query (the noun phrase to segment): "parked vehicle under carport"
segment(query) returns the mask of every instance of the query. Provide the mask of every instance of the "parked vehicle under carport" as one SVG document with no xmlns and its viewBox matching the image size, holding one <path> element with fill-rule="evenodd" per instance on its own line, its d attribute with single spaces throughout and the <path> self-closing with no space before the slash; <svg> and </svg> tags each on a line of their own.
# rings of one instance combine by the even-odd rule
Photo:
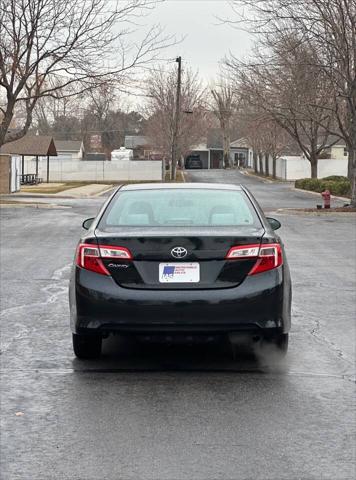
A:
<svg viewBox="0 0 356 480">
<path fill-rule="evenodd" d="M 199 169 L 203 168 L 203 165 L 200 155 L 189 155 L 186 159 L 185 164 L 185 168 L 188 169 Z"/>
</svg>

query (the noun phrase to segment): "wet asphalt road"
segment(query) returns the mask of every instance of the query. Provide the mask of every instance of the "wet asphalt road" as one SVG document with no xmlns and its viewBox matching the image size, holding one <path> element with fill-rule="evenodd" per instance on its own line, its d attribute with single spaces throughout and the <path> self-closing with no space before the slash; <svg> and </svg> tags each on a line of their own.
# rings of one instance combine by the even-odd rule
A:
<svg viewBox="0 0 356 480">
<path fill-rule="evenodd" d="M 283 364 L 275 364 L 273 358 L 255 359 L 242 353 L 233 359 L 228 346 L 191 348 L 185 347 L 140 348 L 116 338 L 105 341 L 103 358 L 97 361 L 80 361 L 73 358 L 68 321 L 67 284 L 70 267 L 82 220 L 95 214 L 104 199 L 57 200 L 57 208 L 1 208 L 1 242 L 1 480 L 112 480 L 131 479 L 173 480 L 190 479 L 350 480 L 355 476 L 355 421 L 354 388 L 356 273 L 355 243 L 356 239 L 355 215 L 351 214 L 297 214 L 283 210 L 274 214 L 282 223 L 281 235 L 286 245 L 294 286 L 293 323 L 288 357 Z M 237 172 L 212 171 L 190 173 L 191 180 L 244 182 L 269 213 L 280 208 L 313 207 L 317 200 L 315 196 L 293 191 L 289 184 L 266 184 L 255 178 L 243 177 Z"/>
</svg>

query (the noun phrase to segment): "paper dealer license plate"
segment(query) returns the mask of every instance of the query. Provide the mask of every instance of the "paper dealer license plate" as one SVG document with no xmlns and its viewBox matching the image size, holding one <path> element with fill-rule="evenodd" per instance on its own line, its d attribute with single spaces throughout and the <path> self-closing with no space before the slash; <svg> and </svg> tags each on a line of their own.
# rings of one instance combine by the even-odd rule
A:
<svg viewBox="0 0 356 480">
<path fill-rule="evenodd" d="M 159 281 L 162 283 L 196 283 L 200 281 L 200 267 L 199 263 L 194 262 L 192 263 L 159 263 Z"/>
</svg>

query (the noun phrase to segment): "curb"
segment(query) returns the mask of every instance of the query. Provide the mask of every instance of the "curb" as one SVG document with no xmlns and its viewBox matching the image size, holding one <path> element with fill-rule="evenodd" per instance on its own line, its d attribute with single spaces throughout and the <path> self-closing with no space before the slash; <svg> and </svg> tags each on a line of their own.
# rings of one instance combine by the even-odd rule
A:
<svg viewBox="0 0 356 480">
<path fill-rule="evenodd" d="M 31 193 L 33 194 L 27 193 L 23 193 L 25 194 L 12 194 L 0 195 L 0 198 L 9 197 L 7 196 L 11 195 L 11 199 L 32 198 L 44 198 L 67 199 L 74 198 L 70 196 L 61 196 L 54 194 L 45 194 Z"/>
<path fill-rule="evenodd" d="M 333 215 L 337 215 L 348 216 L 352 215 L 356 216 L 356 212 L 336 211 L 328 210 L 324 209 L 312 211 L 304 211 L 303 209 L 291 208 L 282 208 L 275 210 L 273 213 L 277 215 L 308 215 L 321 217 L 322 216 Z M 271 213 L 273 212 L 268 212 Z"/>
<path fill-rule="evenodd" d="M 241 171 L 240 169 L 239 172 L 243 175 L 245 175 L 256 179 L 259 180 L 264 183 L 274 183 L 278 182 L 278 180 L 274 181 L 267 178 L 260 177 L 259 175 L 256 175 L 245 170 Z"/>
<path fill-rule="evenodd" d="M 60 205 L 44 203 L 32 203 L 18 202 L 16 203 L 0 203 L 0 209 L 3 208 L 19 208 L 30 207 L 40 209 L 68 209 L 73 208 L 70 206 Z"/>
<path fill-rule="evenodd" d="M 308 193 L 319 196 L 320 199 L 321 195 L 319 192 L 311 191 L 303 189 L 295 188 L 297 187 L 292 187 L 293 189 L 294 190 L 299 192 Z M 348 202 L 350 203 L 351 199 L 350 198 L 337 196 L 331 195 L 331 198 L 343 201 Z"/>
<path fill-rule="evenodd" d="M 92 197 L 99 197 L 104 194 L 111 191 L 112 190 L 119 187 L 120 186 L 111 186 L 111 187 L 102 191 L 98 192 L 98 193 L 91 196 Z M 90 197 L 86 197 L 84 198 L 88 198 Z"/>
</svg>

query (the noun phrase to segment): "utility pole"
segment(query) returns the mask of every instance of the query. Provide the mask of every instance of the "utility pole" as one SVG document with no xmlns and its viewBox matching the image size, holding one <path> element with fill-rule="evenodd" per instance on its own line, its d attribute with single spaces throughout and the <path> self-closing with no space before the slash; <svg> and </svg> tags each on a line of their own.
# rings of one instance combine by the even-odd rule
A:
<svg viewBox="0 0 356 480">
<path fill-rule="evenodd" d="M 176 103 L 174 123 L 172 143 L 172 150 L 171 173 L 171 180 L 175 180 L 176 176 L 176 170 L 178 158 L 177 159 L 178 154 L 177 149 L 179 129 L 180 124 L 181 96 L 181 58 L 180 56 L 175 59 L 178 64 L 178 75 L 177 82 Z"/>
</svg>

